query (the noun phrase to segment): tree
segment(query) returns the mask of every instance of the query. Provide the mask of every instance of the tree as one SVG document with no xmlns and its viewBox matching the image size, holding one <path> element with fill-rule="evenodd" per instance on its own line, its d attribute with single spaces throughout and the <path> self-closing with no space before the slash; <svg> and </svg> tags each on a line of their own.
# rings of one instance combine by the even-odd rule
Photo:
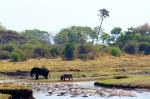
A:
<svg viewBox="0 0 150 99">
<path fill-rule="evenodd" d="M 15 31 L 9 30 L 4 30 L 0 31 L 0 44 L 7 44 L 13 41 L 21 41 L 25 39 L 25 38 Z"/>
<path fill-rule="evenodd" d="M 67 60 L 71 60 L 75 58 L 76 52 L 76 44 L 72 43 L 69 43 L 65 45 L 64 54 L 64 58 Z"/>
<path fill-rule="evenodd" d="M 122 29 L 119 27 L 113 27 L 115 28 L 111 30 L 112 38 L 113 42 L 116 42 L 118 44 L 117 40 L 121 33 Z"/>
<path fill-rule="evenodd" d="M 106 45 L 110 44 L 110 35 L 106 33 L 104 33 L 101 35 L 102 43 L 104 44 L 108 44 Z"/>
<path fill-rule="evenodd" d="M 105 9 L 104 8 L 99 10 L 99 13 L 98 16 L 100 16 L 100 20 L 102 21 L 100 22 L 99 30 L 97 34 L 98 36 L 99 37 L 102 28 L 102 22 L 103 22 L 104 18 L 109 17 L 109 11 L 107 9 Z M 98 39 L 99 39 L 99 38 Z"/>
<path fill-rule="evenodd" d="M 22 35 L 26 37 L 28 39 L 32 39 L 41 41 L 46 43 L 49 44 L 51 43 L 50 38 L 51 37 L 49 33 L 47 31 L 43 31 L 36 29 L 32 29 L 34 30 L 26 30 L 22 32 Z"/>
<path fill-rule="evenodd" d="M 89 35 L 90 39 L 92 39 L 92 44 L 94 44 L 97 39 L 98 41 L 98 33 L 97 35 L 99 28 L 99 26 L 95 26 L 97 27 L 93 27 L 95 28 L 91 30 L 88 35 Z"/>
<path fill-rule="evenodd" d="M 119 27 L 113 27 L 115 28 L 111 30 L 111 34 L 114 36 L 115 40 L 118 38 L 121 33 L 121 30 L 123 30 Z"/>
<path fill-rule="evenodd" d="M 88 36 L 92 30 L 90 27 L 76 26 L 72 26 L 70 27 L 62 29 L 56 36 L 55 35 L 54 42 L 57 44 L 64 44 L 70 42 L 79 44 L 83 44 L 87 42 Z"/>
</svg>

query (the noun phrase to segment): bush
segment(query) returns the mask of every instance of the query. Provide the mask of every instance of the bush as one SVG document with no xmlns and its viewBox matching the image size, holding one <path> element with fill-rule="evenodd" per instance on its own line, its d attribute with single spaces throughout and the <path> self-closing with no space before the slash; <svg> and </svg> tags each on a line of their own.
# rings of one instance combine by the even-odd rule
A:
<svg viewBox="0 0 150 99">
<path fill-rule="evenodd" d="M 14 51 L 15 47 L 12 45 L 4 45 L 3 47 L 2 45 L 2 50 L 10 52 Z"/>
<path fill-rule="evenodd" d="M 109 52 L 110 52 L 112 56 L 116 56 L 117 57 L 121 56 L 122 52 L 121 51 L 118 47 L 110 47 Z"/>
<path fill-rule="evenodd" d="M 146 56 L 147 55 L 150 54 L 150 43 L 146 42 L 142 43 L 137 47 L 139 47 L 139 51 L 143 52 Z"/>
<path fill-rule="evenodd" d="M 127 76 L 116 76 L 113 78 L 117 79 L 121 79 L 128 78 Z"/>
<path fill-rule="evenodd" d="M 65 45 L 64 54 L 64 58 L 67 60 L 71 60 L 75 58 L 76 54 L 76 44 L 72 43 L 69 43 Z"/>
<path fill-rule="evenodd" d="M 10 57 L 10 53 L 6 51 L 0 51 L 0 59 L 9 59 Z"/>
<path fill-rule="evenodd" d="M 59 52 L 57 48 L 55 47 L 56 48 L 51 48 L 50 51 L 50 56 L 56 58 L 59 54 Z"/>
<path fill-rule="evenodd" d="M 138 50 L 138 44 L 140 43 L 133 41 L 129 41 L 131 42 L 127 42 L 126 46 L 124 47 L 124 51 L 127 53 L 132 54 L 136 54 Z"/>
<path fill-rule="evenodd" d="M 44 48 L 40 47 L 35 47 L 33 51 L 33 56 L 34 58 L 43 57 L 46 55 L 46 50 Z"/>
<path fill-rule="evenodd" d="M 93 60 L 94 58 L 95 60 L 95 55 L 92 53 L 88 53 L 90 54 L 80 54 L 79 58 L 84 61 L 88 60 L 89 59 Z"/>
<path fill-rule="evenodd" d="M 80 54 L 79 58 L 84 61 L 86 61 L 88 58 L 88 54 Z"/>
<path fill-rule="evenodd" d="M 150 44 L 148 42 L 144 42 L 138 45 L 140 46 L 138 46 L 139 48 L 138 47 L 139 51 L 144 51 Z"/>
<path fill-rule="evenodd" d="M 149 55 L 150 53 L 150 44 L 149 47 L 148 45 L 144 51 L 145 56 L 146 55 Z"/>
<path fill-rule="evenodd" d="M 11 61 L 14 62 L 23 61 L 27 60 L 27 58 L 23 52 L 19 50 L 12 52 L 11 57 Z"/>
<path fill-rule="evenodd" d="M 79 58 L 84 60 L 91 59 L 95 59 L 95 58 L 98 54 L 99 51 L 100 53 L 100 46 L 96 46 L 89 44 L 83 44 L 85 45 L 80 45 L 78 46 L 78 50 Z"/>
</svg>

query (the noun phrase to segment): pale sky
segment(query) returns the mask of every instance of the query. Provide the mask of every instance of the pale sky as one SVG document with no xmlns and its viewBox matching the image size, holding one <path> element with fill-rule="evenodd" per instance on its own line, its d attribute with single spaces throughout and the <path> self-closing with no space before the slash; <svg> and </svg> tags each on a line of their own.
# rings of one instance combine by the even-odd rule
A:
<svg viewBox="0 0 150 99">
<path fill-rule="evenodd" d="M 53 32 L 59 31 L 61 29 L 73 25 L 88 26 L 93 27 L 98 26 L 100 22 L 98 17 L 99 9 L 106 8 L 110 13 L 110 17 L 104 20 L 102 27 L 104 28 L 106 32 L 108 32 L 114 27 L 120 27 L 124 30 L 129 27 L 133 26 L 133 27 L 146 23 L 150 23 L 150 0 L 0 0 L 0 23 L 9 29 L 20 31 L 27 29 L 38 29 Z"/>
</svg>

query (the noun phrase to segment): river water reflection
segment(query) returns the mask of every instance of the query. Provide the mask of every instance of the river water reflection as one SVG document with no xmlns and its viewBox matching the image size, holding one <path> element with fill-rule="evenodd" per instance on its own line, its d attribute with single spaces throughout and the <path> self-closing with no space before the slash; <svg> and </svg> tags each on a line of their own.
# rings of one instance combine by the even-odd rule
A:
<svg viewBox="0 0 150 99">
<path fill-rule="evenodd" d="M 117 96 L 109 97 L 93 96 L 83 97 L 79 96 L 73 97 L 68 96 L 70 95 L 64 96 L 57 96 L 55 95 L 49 96 L 49 94 L 45 92 L 36 92 L 33 94 L 36 99 L 86 99 L 84 98 L 89 99 L 109 99 L 107 98 L 112 99 L 150 99 L 150 92 L 146 91 L 136 91 L 137 93 L 138 94 L 134 97 L 120 96 L 122 97 Z M 96 88 L 96 89 L 101 87 L 96 87 L 94 86 L 94 82 L 76 82 L 73 84 L 76 84 L 83 88 Z M 134 89 L 133 91 L 135 91 Z"/>
</svg>

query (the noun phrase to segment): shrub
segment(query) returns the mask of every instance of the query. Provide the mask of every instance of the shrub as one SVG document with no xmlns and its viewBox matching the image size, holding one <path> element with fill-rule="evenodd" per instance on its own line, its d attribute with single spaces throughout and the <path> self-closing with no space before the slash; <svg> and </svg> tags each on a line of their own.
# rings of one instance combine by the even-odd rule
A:
<svg viewBox="0 0 150 99">
<path fill-rule="evenodd" d="M 143 52 L 146 56 L 147 55 L 150 54 L 150 43 L 146 42 L 142 43 L 137 47 L 139 47 L 139 51 Z"/>
<path fill-rule="evenodd" d="M 148 42 L 144 42 L 140 44 L 139 44 L 138 48 L 139 46 L 139 51 L 144 51 L 150 44 Z"/>
<path fill-rule="evenodd" d="M 113 78 L 117 79 L 121 79 L 128 78 L 127 76 L 116 76 Z"/>
<path fill-rule="evenodd" d="M 0 51 L 0 59 L 9 59 L 10 57 L 10 53 L 6 51 Z"/>
<path fill-rule="evenodd" d="M 19 60 L 19 55 L 16 53 L 12 53 L 11 56 L 11 61 L 14 62 L 18 62 Z"/>
<path fill-rule="evenodd" d="M 132 54 L 136 54 L 138 50 L 138 45 L 139 43 L 134 41 L 130 41 L 129 43 L 128 41 L 124 48 L 124 51 L 127 53 Z"/>
<path fill-rule="evenodd" d="M 2 45 L 2 50 L 10 52 L 14 51 L 15 47 L 12 45 L 4 45 L 3 47 Z"/>
<path fill-rule="evenodd" d="M 75 58 L 76 54 L 76 44 L 72 43 L 69 43 L 65 45 L 64 54 L 64 58 L 67 60 L 71 60 Z"/>
<path fill-rule="evenodd" d="M 95 58 L 98 54 L 99 51 L 100 53 L 100 46 L 96 46 L 89 44 L 83 44 L 85 45 L 80 45 L 78 46 L 78 50 L 79 58 L 84 60 L 91 59 L 95 59 Z"/>
<path fill-rule="evenodd" d="M 11 57 L 11 61 L 14 62 L 23 61 L 27 60 L 27 58 L 23 52 L 19 50 L 12 52 Z"/>
<path fill-rule="evenodd" d="M 57 48 L 55 47 L 56 48 L 51 48 L 50 51 L 50 56 L 54 57 L 54 58 L 58 56 L 59 54 L 59 52 Z"/>
<path fill-rule="evenodd" d="M 33 52 L 33 56 L 34 58 L 43 57 L 46 55 L 46 50 L 44 48 L 40 47 L 35 47 L 37 48 L 34 48 Z"/>
<path fill-rule="evenodd" d="M 117 56 L 115 57 L 121 56 L 122 52 L 121 51 L 118 47 L 110 47 L 109 52 L 110 52 L 112 56 Z"/>
<path fill-rule="evenodd" d="M 150 44 L 149 47 L 148 45 L 144 51 L 145 56 L 146 55 L 149 55 L 150 53 Z"/>
<path fill-rule="evenodd" d="M 79 58 L 84 61 L 86 61 L 88 58 L 88 54 L 80 54 Z"/>
</svg>

